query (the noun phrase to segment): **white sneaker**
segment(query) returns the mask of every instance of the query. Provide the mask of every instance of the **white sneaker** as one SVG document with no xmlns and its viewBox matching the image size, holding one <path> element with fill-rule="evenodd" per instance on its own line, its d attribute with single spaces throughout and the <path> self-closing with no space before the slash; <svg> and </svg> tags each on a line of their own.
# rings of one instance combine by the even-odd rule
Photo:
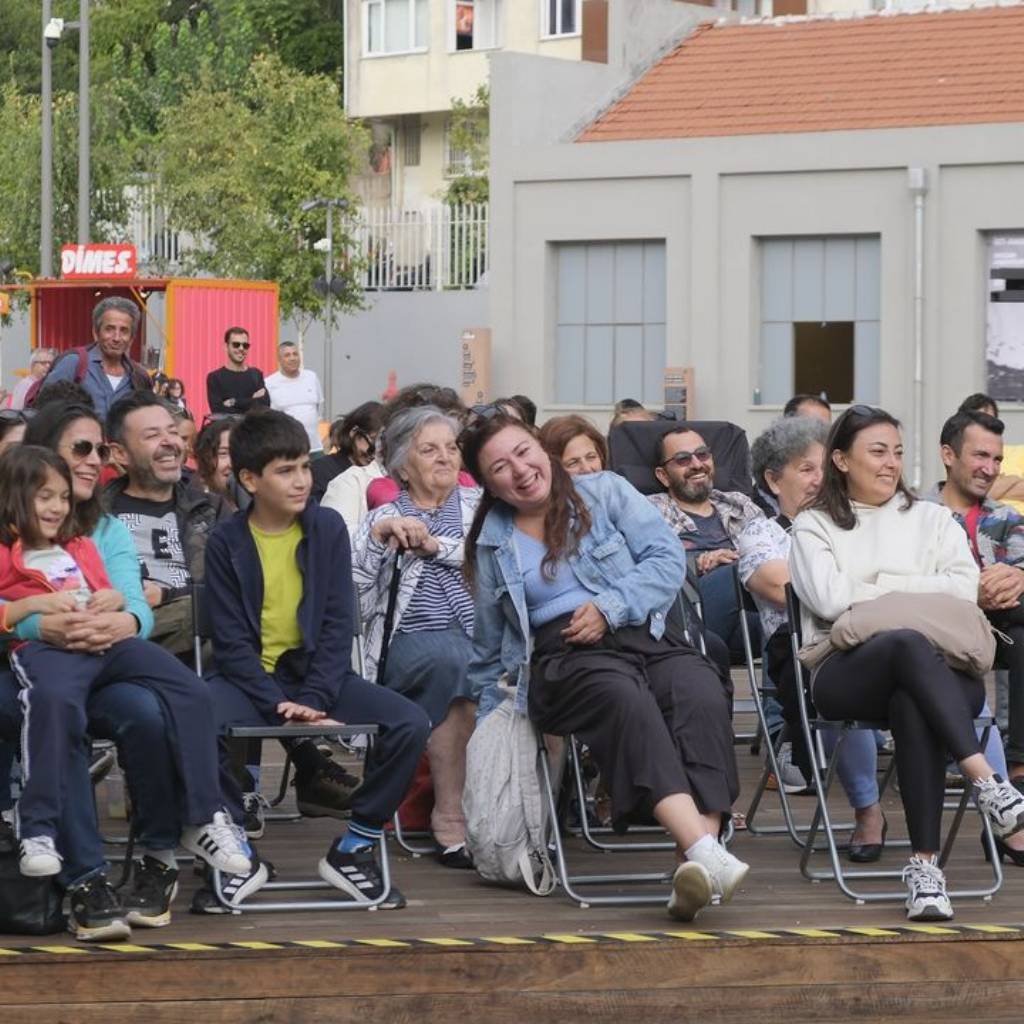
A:
<svg viewBox="0 0 1024 1024">
<path fill-rule="evenodd" d="M 214 868 L 226 874 L 239 875 L 249 875 L 252 867 L 248 852 L 248 846 L 240 829 L 235 826 L 226 812 L 221 811 L 214 814 L 211 822 L 203 826 L 193 826 L 185 829 L 181 838 L 182 846 Z"/>
<path fill-rule="evenodd" d="M 20 842 L 20 853 L 19 868 L 22 875 L 32 877 L 43 877 L 57 875 L 61 869 L 62 859 L 56 850 L 54 841 L 50 836 L 24 837 Z"/>
<path fill-rule="evenodd" d="M 669 915 L 678 920 L 688 922 L 693 921 L 701 910 L 711 903 L 713 895 L 713 884 L 710 874 L 703 865 L 695 861 L 686 861 L 678 865 L 673 877 L 672 892 L 667 907 Z"/>
<path fill-rule="evenodd" d="M 918 856 L 913 856 L 903 870 L 903 879 L 908 888 L 908 894 L 905 905 L 908 919 L 912 921 L 945 921 L 953 919 L 953 910 L 947 894 L 945 877 L 935 858 L 924 859 Z"/>
<path fill-rule="evenodd" d="M 717 840 L 712 839 L 711 843 L 701 843 L 689 858 L 702 865 L 707 871 L 711 879 L 714 895 L 718 896 L 721 902 L 728 902 L 749 871 L 749 865 L 741 861 L 732 854 Z"/>
<path fill-rule="evenodd" d="M 1014 786 L 996 774 L 987 779 L 975 782 L 977 807 L 989 818 L 993 831 L 997 837 L 1004 839 L 1024 829 L 1024 795 Z"/>
</svg>

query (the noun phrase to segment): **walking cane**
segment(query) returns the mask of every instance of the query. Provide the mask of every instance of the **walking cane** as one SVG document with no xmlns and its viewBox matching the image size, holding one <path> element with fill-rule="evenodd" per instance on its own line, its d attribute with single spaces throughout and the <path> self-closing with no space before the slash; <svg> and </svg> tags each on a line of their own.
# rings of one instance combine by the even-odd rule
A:
<svg viewBox="0 0 1024 1024">
<path fill-rule="evenodd" d="M 384 680 L 390 641 L 393 629 L 402 566 L 403 552 L 400 548 L 396 554 L 395 564 L 390 582 L 382 634 L 380 654 L 379 654 L 376 677 L 377 682 L 382 684 Z"/>
</svg>

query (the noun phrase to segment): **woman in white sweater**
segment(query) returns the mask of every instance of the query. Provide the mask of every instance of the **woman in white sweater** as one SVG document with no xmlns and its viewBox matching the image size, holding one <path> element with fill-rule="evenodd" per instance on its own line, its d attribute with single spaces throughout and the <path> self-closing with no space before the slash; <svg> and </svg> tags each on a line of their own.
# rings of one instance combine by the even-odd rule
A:
<svg viewBox="0 0 1024 1024">
<path fill-rule="evenodd" d="M 979 577 L 963 531 L 943 506 L 916 501 L 902 480 L 903 449 L 898 421 L 882 410 L 856 404 L 835 422 L 827 439 L 824 483 L 812 509 L 802 512 L 794 522 L 790 560 L 791 583 L 802 604 L 802 630 L 804 643 L 826 635 L 831 623 L 852 605 L 890 593 L 944 593 L 975 602 Z M 913 855 L 903 874 L 908 887 L 907 910 L 910 920 L 948 920 L 953 916 L 938 858 L 947 750 L 977 789 L 978 806 L 989 816 L 995 835 L 1004 838 L 1024 829 L 1024 796 L 997 775 L 981 752 L 972 721 L 984 704 L 984 681 L 951 669 L 930 641 L 914 630 L 896 628 L 873 637 L 855 649 L 832 653 L 813 676 L 812 696 L 818 712 L 829 719 L 885 720 L 891 727 Z"/>
</svg>

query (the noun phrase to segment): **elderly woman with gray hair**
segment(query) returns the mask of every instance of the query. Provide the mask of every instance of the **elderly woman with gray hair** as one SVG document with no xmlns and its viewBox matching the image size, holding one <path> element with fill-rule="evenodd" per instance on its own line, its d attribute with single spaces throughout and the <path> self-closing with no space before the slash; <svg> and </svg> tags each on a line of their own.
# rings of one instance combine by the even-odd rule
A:
<svg viewBox="0 0 1024 1024">
<path fill-rule="evenodd" d="M 480 489 L 458 486 L 461 457 L 456 441 L 460 421 L 432 406 L 419 406 L 398 413 L 386 427 L 385 470 L 401 488 L 397 499 L 372 511 L 362 523 L 353 542 L 353 575 L 359 592 L 367 650 L 366 675 L 421 705 L 431 719 L 433 729 L 427 750 L 436 798 L 430 822 L 442 865 L 467 869 L 473 864 L 465 848 L 465 825 L 461 806 L 467 744 L 474 727 L 476 708 L 466 674 L 472 651 L 474 603 L 463 581 L 464 540 L 480 500 Z M 399 551 L 403 558 L 384 677 L 376 678 L 384 637 L 390 588 Z"/>
</svg>

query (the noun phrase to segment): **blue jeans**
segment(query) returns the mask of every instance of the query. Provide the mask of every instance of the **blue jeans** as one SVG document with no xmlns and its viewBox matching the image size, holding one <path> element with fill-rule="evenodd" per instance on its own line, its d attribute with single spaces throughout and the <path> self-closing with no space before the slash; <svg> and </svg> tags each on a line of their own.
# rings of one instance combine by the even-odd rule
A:
<svg viewBox="0 0 1024 1024">
<path fill-rule="evenodd" d="M 737 602 L 733 577 L 734 567 L 730 564 L 720 566 L 700 576 L 697 583 L 702 605 L 702 618 L 707 629 L 716 634 L 726 642 L 734 662 L 741 662 L 744 656 L 739 617 L 742 612 Z M 750 631 L 752 648 L 756 653 L 761 647 L 761 631 L 759 617 L 753 613 L 745 613 Z"/>
<path fill-rule="evenodd" d="M 98 829 L 89 770 L 88 747 L 84 744 L 73 744 L 68 751 L 69 763 L 66 778 L 67 789 L 63 815 L 58 826 L 57 844 L 63 858 L 63 867 L 58 879 L 63 886 L 70 886 L 106 868 L 106 860 Z M 4 667 L 0 672 L 0 768 L 4 781 L 0 798 L 0 809 L 8 809 L 11 805 L 8 780 L 12 761 L 21 733 L 22 709 L 19 699 L 20 688 L 12 672 Z"/>
</svg>

